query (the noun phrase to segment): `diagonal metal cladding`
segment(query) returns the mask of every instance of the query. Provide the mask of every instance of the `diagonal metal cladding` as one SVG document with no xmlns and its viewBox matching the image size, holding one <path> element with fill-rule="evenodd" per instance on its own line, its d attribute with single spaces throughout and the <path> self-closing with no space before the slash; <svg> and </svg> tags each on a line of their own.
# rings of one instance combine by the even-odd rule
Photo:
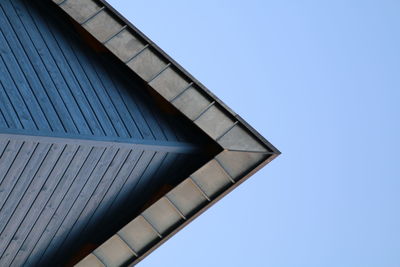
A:
<svg viewBox="0 0 400 267">
<path fill-rule="evenodd" d="M 155 91 L 167 100 L 223 148 L 223 151 L 148 208 L 80 262 L 76 266 L 118 266 L 137 263 L 191 221 L 265 165 L 281 153 L 260 135 L 239 116 L 231 110 L 205 87 L 138 30 L 126 20 L 105 1 L 85 0 L 52 0 L 73 19 L 132 70 L 136 75 L 140 77 Z"/>
</svg>

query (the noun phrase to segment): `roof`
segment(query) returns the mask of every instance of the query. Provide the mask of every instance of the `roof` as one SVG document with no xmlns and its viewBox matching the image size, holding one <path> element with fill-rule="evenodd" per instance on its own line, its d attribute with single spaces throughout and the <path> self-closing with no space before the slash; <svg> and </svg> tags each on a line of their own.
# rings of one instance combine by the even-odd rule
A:
<svg viewBox="0 0 400 267">
<path fill-rule="evenodd" d="M 130 74 L 138 78 L 149 90 L 162 98 L 181 113 L 190 123 L 209 137 L 221 150 L 210 160 L 185 177 L 175 186 L 161 195 L 124 226 L 94 250 L 89 250 L 86 257 L 79 262 L 77 266 L 109 266 L 134 265 L 211 206 L 280 154 L 278 150 L 191 75 L 109 5 L 105 0 L 53 0 L 54 4 L 63 10 L 72 20 L 69 25 L 85 32 L 97 40 L 95 45 L 112 53 L 118 62 L 125 65 Z M 164 148 L 163 144 L 151 142 L 143 142 L 127 145 L 138 147 L 158 146 Z M 185 144 L 178 147 L 187 152 L 196 150 L 191 144 Z M 104 138 L 96 141 L 106 143 L 113 140 Z M 53 153 L 63 154 L 62 147 Z M 127 140 L 121 140 L 122 145 L 126 146 Z M 168 149 L 173 150 L 177 147 L 169 145 Z M 110 155 L 117 152 L 109 151 Z M 46 145 L 43 150 L 49 149 Z"/>
<path fill-rule="evenodd" d="M 258 170 L 279 155 L 279 151 L 205 87 L 113 8 L 105 1 L 83 0 L 54 0 L 66 13 L 130 68 L 136 74 L 140 77 L 154 90 L 167 100 L 185 115 L 214 140 L 223 147 L 223 151 L 146 210 L 83 260 L 79 263 L 83 266 L 92 262 L 109 266 L 117 265 L 128 262 L 134 264 L 138 262 L 174 234 L 217 201 L 236 187 Z"/>
<path fill-rule="evenodd" d="M 95 248 L 133 219 L 160 194 L 173 187 L 188 175 L 208 161 L 220 148 L 211 153 L 204 151 L 212 141 L 178 112 L 167 108 L 167 102 L 148 90 L 143 82 L 109 53 L 94 50 L 73 26 L 65 13 L 50 1 L 0 0 L 0 266 L 53 266 L 66 263 L 78 253 L 77 259 L 85 255 L 81 248 Z"/>
</svg>

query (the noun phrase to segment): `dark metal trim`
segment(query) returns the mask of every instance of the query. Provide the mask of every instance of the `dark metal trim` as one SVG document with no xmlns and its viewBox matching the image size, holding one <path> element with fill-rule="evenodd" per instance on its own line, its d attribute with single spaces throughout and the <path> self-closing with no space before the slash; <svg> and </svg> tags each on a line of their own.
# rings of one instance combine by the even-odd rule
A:
<svg viewBox="0 0 400 267">
<path fill-rule="evenodd" d="M 209 202 L 202 208 L 196 212 L 186 220 L 181 223 L 178 227 L 169 233 L 165 235 L 155 244 L 139 257 L 134 260 L 129 266 L 134 266 L 146 257 L 163 244 L 173 236 L 185 227 L 212 206 L 224 197 L 235 189 L 244 182 L 255 173 L 266 165 L 278 156 L 278 154 L 274 154 L 270 156 L 255 168 L 250 171 L 236 182 L 236 183 L 229 187 L 214 199 Z"/>
<path fill-rule="evenodd" d="M 239 177 L 232 177 L 228 175 L 231 179 L 232 184 L 221 190 L 217 196 L 211 199 L 207 197 L 208 202 L 189 216 L 183 216 L 185 219 L 167 233 L 162 235 L 158 233 L 160 240 L 151 245 L 137 258 L 132 260 L 132 266 L 136 264 L 160 246 L 175 234 L 213 205 L 241 184 L 256 172 L 278 156 L 281 152 L 276 148 L 261 135 L 242 118 L 233 111 L 215 95 L 211 92 L 200 82 L 189 73 L 179 64 L 126 19 L 105 0 L 92 0 L 99 4 L 105 6 L 113 17 L 122 24 L 129 26 L 123 28 L 131 31 L 145 46 L 135 55 L 123 63 L 128 63 L 146 49 L 150 49 L 162 60 L 168 63 L 163 69 L 153 76 L 150 81 L 154 80 L 157 77 L 164 71 L 169 68 L 173 68 L 180 75 L 190 83 L 184 91 L 193 86 L 199 89 L 198 91 L 210 100 L 210 104 L 193 120 L 193 124 L 196 124 L 196 120 L 202 116 L 206 111 L 214 105 L 233 121 L 233 125 L 216 139 L 216 142 L 231 130 L 234 126 L 239 125 L 243 127 L 247 133 L 259 141 L 267 151 L 258 151 L 238 150 L 238 152 L 249 153 L 257 153 L 264 154 L 264 161 L 256 165 L 249 165 L 247 172 Z M 195 186 L 204 196 L 204 192 L 198 187 L 194 180 L 189 177 Z M 184 92 L 182 92 L 170 101 L 171 102 Z M 149 222 L 142 214 L 141 216 L 151 225 Z M 227 149 L 230 151 L 237 151 L 235 150 Z M 223 165 L 219 163 L 223 169 Z"/>
<path fill-rule="evenodd" d="M 241 117 L 237 114 L 215 95 L 205 86 L 187 71 L 149 38 L 137 28 L 128 20 L 112 6 L 105 0 L 96 0 L 105 6 L 111 11 L 112 11 L 119 20 L 130 27 L 144 42 L 148 44 L 165 59 L 170 62 L 173 67 L 175 68 L 185 76 L 189 78 L 192 82 L 198 86 L 212 99 L 227 111 L 241 123 L 253 134 L 261 141 L 275 154 L 281 154 L 281 152 L 268 141 L 252 127 Z"/>
</svg>

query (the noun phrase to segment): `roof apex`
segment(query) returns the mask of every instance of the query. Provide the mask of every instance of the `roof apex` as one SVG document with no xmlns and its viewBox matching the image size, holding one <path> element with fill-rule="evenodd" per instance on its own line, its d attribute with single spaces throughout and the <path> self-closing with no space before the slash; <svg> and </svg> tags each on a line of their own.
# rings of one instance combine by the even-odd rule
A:
<svg viewBox="0 0 400 267">
<path fill-rule="evenodd" d="M 98 260 L 99 264 L 107 265 L 113 263 L 136 263 L 206 209 L 245 180 L 255 172 L 280 154 L 278 150 L 184 69 L 114 9 L 104 0 L 52 0 L 89 33 L 147 83 L 147 85 L 167 100 L 207 134 L 225 149 L 221 153 L 155 203 L 81 262 L 80 265 Z M 165 215 L 172 221 L 167 222 L 165 227 L 157 226 L 155 220 L 161 220 L 153 210 L 160 206 L 170 206 L 171 213 Z M 127 254 L 121 255 L 114 254 L 108 249 L 110 241 L 126 248 Z M 149 235 L 142 236 L 146 228 Z M 143 242 L 138 246 L 138 240 Z M 175 216 L 177 221 L 171 220 Z M 180 200 L 185 199 L 185 203 Z"/>
</svg>

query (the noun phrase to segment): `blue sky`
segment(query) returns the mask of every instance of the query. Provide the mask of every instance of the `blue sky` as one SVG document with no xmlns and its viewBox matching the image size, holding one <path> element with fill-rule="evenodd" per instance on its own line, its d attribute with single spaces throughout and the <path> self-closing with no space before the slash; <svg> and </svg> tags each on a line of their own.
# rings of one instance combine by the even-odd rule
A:
<svg viewBox="0 0 400 267">
<path fill-rule="evenodd" d="M 108 0 L 112 5 L 177 61 L 282 151 L 282 155 L 213 207 L 144 260 L 139 266 L 152 266 L 195 267 L 199 266 L 324 267 L 400 267 L 400 162 L 398 153 L 400 149 L 400 2 L 396 0 L 343 0 L 327 1 L 285 0 L 279 1 L 257 0 L 206 0 L 200 1 L 168 0 L 139 1 L 125 0 Z"/>
</svg>

